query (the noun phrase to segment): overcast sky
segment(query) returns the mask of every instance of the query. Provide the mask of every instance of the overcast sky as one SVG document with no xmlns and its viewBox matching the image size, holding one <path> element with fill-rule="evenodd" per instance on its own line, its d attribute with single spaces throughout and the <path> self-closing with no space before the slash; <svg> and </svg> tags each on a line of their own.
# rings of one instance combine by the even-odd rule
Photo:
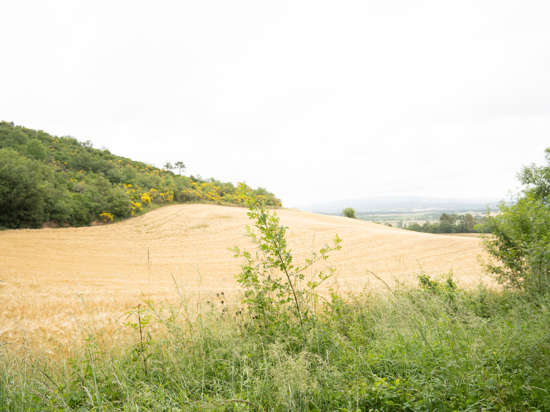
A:
<svg viewBox="0 0 550 412">
<path fill-rule="evenodd" d="M 543 150 L 550 144 L 550 1 L 442 1 L 385 0 L 371 1 L 227 1 L 87 1 L 3 0 L 0 4 L 0 119 L 59 135 L 70 135 L 121 155 L 155 164 L 183 160 L 192 174 L 265 187 L 279 196 L 287 207 L 329 200 L 405 194 L 461 198 L 502 198 L 517 187 L 516 174 L 524 164 L 544 162 Z"/>
</svg>

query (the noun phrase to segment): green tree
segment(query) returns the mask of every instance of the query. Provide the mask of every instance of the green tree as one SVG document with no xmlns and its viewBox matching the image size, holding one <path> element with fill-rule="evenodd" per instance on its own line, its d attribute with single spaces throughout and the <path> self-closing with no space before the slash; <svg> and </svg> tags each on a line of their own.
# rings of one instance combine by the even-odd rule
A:
<svg viewBox="0 0 550 412">
<path fill-rule="evenodd" d="M 528 186 L 527 191 L 531 193 L 535 197 L 539 199 L 548 205 L 550 198 L 550 148 L 547 148 L 545 156 L 548 163 L 548 165 L 539 167 L 534 164 L 528 167 L 524 167 L 519 176 L 522 183 Z"/>
<path fill-rule="evenodd" d="M 356 218 L 355 210 L 353 208 L 349 207 L 347 208 L 345 208 L 342 212 L 343 216 L 350 218 Z"/>
<path fill-rule="evenodd" d="M 500 207 L 500 213 L 493 217 L 488 217 L 486 225 L 494 236 L 485 240 L 485 246 L 491 259 L 487 265 L 489 271 L 497 276 L 497 280 L 507 286 L 531 292 L 541 293 L 550 290 L 550 205 L 549 201 L 550 191 L 550 149 L 546 149 L 547 166 L 538 167 L 534 165 L 524 168 L 519 176 L 522 183 L 526 185 L 526 189 L 521 193 L 515 204 L 508 206 L 503 203 Z"/>
<path fill-rule="evenodd" d="M 47 169 L 38 162 L 27 158 L 10 149 L 0 149 L 0 226 L 9 227 L 38 227 L 47 217 L 45 208 L 48 195 L 47 180 L 48 176 Z"/>
<path fill-rule="evenodd" d="M 26 150 L 29 156 L 35 159 L 40 160 L 45 160 L 47 157 L 47 148 L 42 142 L 37 139 L 31 139 L 27 144 L 27 150 Z"/>
<path fill-rule="evenodd" d="M 423 231 L 422 227 L 419 223 L 415 222 L 412 223 L 407 225 L 405 228 L 409 230 L 422 232 Z"/>
<path fill-rule="evenodd" d="M 457 215 L 455 214 L 451 214 L 443 213 L 440 217 L 439 231 L 442 233 L 452 233 L 456 232 L 456 228 L 455 224 L 457 219 Z"/>
<path fill-rule="evenodd" d="M 475 219 L 470 213 L 466 213 L 468 214 L 458 216 L 457 230 L 457 233 L 471 233 L 475 231 Z"/>
<path fill-rule="evenodd" d="M 181 176 L 183 172 L 186 168 L 185 164 L 181 161 L 176 161 L 174 165 L 176 169 L 177 168 L 179 176 L 180 174 Z"/>
</svg>

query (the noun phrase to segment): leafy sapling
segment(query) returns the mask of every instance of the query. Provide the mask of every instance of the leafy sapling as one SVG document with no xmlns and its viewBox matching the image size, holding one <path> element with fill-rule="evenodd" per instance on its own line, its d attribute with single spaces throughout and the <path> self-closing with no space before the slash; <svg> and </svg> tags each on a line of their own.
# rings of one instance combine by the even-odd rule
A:
<svg viewBox="0 0 550 412">
<path fill-rule="evenodd" d="M 147 362 L 150 356 L 148 352 L 148 348 L 151 342 L 151 337 L 149 333 L 145 337 L 145 330 L 149 325 L 152 317 L 145 312 L 141 305 L 138 305 L 135 311 L 127 312 L 128 319 L 134 314 L 136 318 L 135 322 L 128 320 L 124 325 L 137 331 L 139 335 L 139 342 L 134 346 L 133 351 L 137 359 L 141 359 L 145 376 L 148 376 L 148 367 Z"/>
<path fill-rule="evenodd" d="M 254 254 L 236 247 L 232 249 L 236 257 L 242 257 L 245 261 L 236 279 L 245 290 L 243 303 L 247 305 L 249 312 L 253 318 L 262 320 L 265 326 L 271 324 L 283 322 L 287 319 L 289 314 L 297 318 L 302 328 L 305 322 L 312 318 L 313 310 L 313 305 L 317 297 L 316 290 L 322 283 L 333 275 L 334 270 L 330 268 L 327 272 L 319 271 L 304 285 L 305 271 L 321 260 L 327 260 L 330 252 L 341 249 L 341 239 L 336 235 L 332 245 L 326 245 L 300 265 L 294 262 L 294 258 L 288 246 L 286 236 L 287 228 L 281 224 L 278 216 L 266 208 L 265 204 L 260 200 L 250 198 L 248 202 L 249 210 L 248 215 L 253 223 L 253 227 L 247 227 L 248 234 L 257 248 Z"/>
</svg>

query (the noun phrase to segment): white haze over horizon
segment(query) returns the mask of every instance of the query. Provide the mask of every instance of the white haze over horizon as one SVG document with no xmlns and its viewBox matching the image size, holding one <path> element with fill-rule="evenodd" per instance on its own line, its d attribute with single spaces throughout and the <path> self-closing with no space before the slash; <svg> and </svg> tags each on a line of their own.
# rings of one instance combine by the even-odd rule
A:
<svg viewBox="0 0 550 412">
<path fill-rule="evenodd" d="M 0 120 L 89 141 L 114 153 L 161 166 L 167 161 L 181 160 L 188 165 L 188 173 L 267 188 L 281 198 L 286 206 L 377 196 L 412 195 L 434 197 L 500 199 L 519 188 L 516 175 L 523 165 L 544 162 L 544 150 L 550 143 L 550 1 L 318 1 L 146 1 L 7 0 L 0 3 L 0 41 L 2 60 L 0 66 Z"/>
</svg>

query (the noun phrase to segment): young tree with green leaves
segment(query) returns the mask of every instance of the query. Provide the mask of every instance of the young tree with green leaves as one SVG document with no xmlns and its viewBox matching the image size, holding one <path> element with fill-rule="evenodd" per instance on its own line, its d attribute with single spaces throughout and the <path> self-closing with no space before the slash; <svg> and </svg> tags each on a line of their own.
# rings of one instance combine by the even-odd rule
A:
<svg viewBox="0 0 550 412">
<path fill-rule="evenodd" d="M 287 227 L 281 225 L 278 216 L 267 208 L 264 202 L 249 194 L 248 201 L 249 210 L 248 215 L 254 224 L 253 228 L 248 227 L 248 235 L 257 247 L 256 253 L 241 250 L 237 247 L 232 249 L 236 257 L 242 257 L 245 261 L 237 278 L 238 283 L 245 289 L 243 303 L 247 305 L 248 310 L 253 319 L 257 319 L 267 333 L 275 333 L 280 327 L 285 328 L 292 327 L 292 320 L 296 318 L 301 328 L 314 317 L 314 305 L 317 287 L 332 275 L 333 270 L 318 271 L 306 280 L 306 271 L 318 262 L 328 259 L 328 253 L 341 248 L 341 239 L 336 235 L 333 245 L 326 245 L 306 259 L 302 264 L 296 263 L 286 240 Z"/>
<path fill-rule="evenodd" d="M 185 164 L 181 161 L 176 161 L 174 165 L 175 167 L 178 171 L 178 175 L 182 175 L 183 172 L 186 168 Z"/>
</svg>

